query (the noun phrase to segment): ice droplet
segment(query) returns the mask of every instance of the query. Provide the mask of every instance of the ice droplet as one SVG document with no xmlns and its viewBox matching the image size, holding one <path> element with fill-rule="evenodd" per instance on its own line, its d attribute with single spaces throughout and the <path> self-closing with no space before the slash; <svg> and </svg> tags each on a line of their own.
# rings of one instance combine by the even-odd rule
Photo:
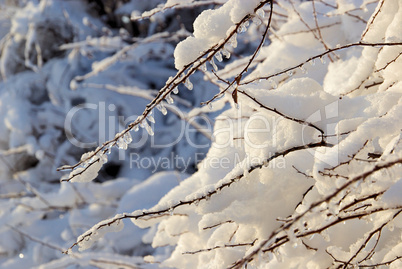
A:
<svg viewBox="0 0 402 269">
<path fill-rule="evenodd" d="M 148 124 L 145 128 L 148 133 L 150 136 L 154 136 L 154 132 L 151 126 L 149 125 Z"/>
<path fill-rule="evenodd" d="M 158 110 L 164 115 L 168 114 L 167 113 L 167 111 L 165 107 L 161 104 L 160 103 L 157 107 Z"/>
<path fill-rule="evenodd" d="M 232 46 L 234 48 L 238 47 L 237 46 L 237 35 L 235 32 L 232 37 L 229 39 L 228 44 Z"/>
<path fill-rule="evenodd" d="M 311 59 L 309 62 L 311 66 L 314 66 L 315 64 L 315 59 Z"/>
<path fill-rule="evenodd" d="M 231 54 L 226 48 L 223 48 L 221 51 L 224 57 L 225 56 L 228 60 L 230 58 Z"/>
<path fill-rule="evenodd" d="M 307 74 L 308 72 L 306 68 L 302 65 L 302 66 L 299 67 L 299 68 L 303 74 Z"/>
<path fill-rule="evenodd" d="M 152 115 L 148 115 L 147 118 L 147 120 L 151 122 L 151 123 L 155 123 L 155 120 L 153 116 Z"/>
<path fill-rule="evenodd" d="M 131 135 L 130 132 L 126 132 L 123 137 L 124 142 L 128 144 L 130 144 L 133 140 Z"/>
<path fill-rule="evenodd" d="M 271 77 L 268 81 L 271 85 L 273 89 L 277 89 L 277 85 L 276 81 L 274 81 Z"/>
<path fill-rule="evenodd" d="M 133 127 L 134 132 L 136 132 L 140 129 L 139 128 L 138 124 Z"/>
<path fill-rule="evenodd" d="M 203 63 L 201 66 L 201 70 L 205 72 L 207 71 L 207 68 L 206 63 Z"/>
<path fill-rule="evenodd" d="M 253 23 L 258 26 L 262 24 L 262 22 L 259 16 L 253 16 L 252 19 Z"/>
<path fill-rule="evenodd" d="M 211 102 L 210 104 L 209 102 L 208 106 L 211 111 L 213 107 Z"/>
<path fill-rule="evenodd" d="M 73 90 L 77 90 L 78 86 L 78 84 L 76 80 L 74 79 L 73 78 L 70 82 L 70 89 Z"/>
<path fill-rule="evenodd" d="M 261 8 L 256 11 L 256 15 L 260 17 L 260 18 L 264 18 L 265 16 L 265 11 Z"/>
<path fill-rule="evenodd" d="M 289 70 L 288 72 L 287 70 L 287 74 L 289 77 L 293 76 L 293 70 Z"/>
<path fill-rule="evenodd" d="M 113 146 L 113 143 L 109 143 L 106 147 L 105 152 L 104 150 L 105 154 L 110 155 L 111 154 L 111 150 Z"/>
<path fill-rule="evenodd" d="M 249 22 L 247 21 L 246 21 L 240 25 L 238 29 L 238 33 L 243 33 L 247 31 L 247 27 L 249 26 Z"/>
<path fill-rule="evenodd" d="M 320 57 L 320 60 L 322 64 L 326 64 L 326 59 L 325 61 L 324 57 Z"/>
<path fill-rule="evenodd" d="M 116 144 L 119 149 L 124 149 L 125 151 L 128 147 L 127 143 L 126 143 L 122 137 L 120 137 L 117 141 L 117 143 Z"/>
<path fill-rule="evenodd" d="M 108 158 L 106 154 L 101 154 L 103 153 L 99 154 L 99 157 L 104 165 L 106 163 L 108 162 Z M 107 151 L 106 152 L 107 154 Z"/>
<path fill-rule="evenodd" d="M 193 90 L 193 85 L 190 80 L 191 79 L 187 78 L 184 83 L 185 87 L 189 90 Z"/>
<path fill-rule="evenodd" d="M 173 98 L 171 97 L 170 93 L 166 96 L 166 100 L 168 104 L 173 104 L 174 102 Z"/>
<path fill-rule="evenodd" d="M 174 94 L 178 94 L 179 92 L 177 85 L 175 88 L 174 87 L 172 91 Z"/>
<path fill-rule="evenodd" d="M 222 53 L 219 51 L 217 51 L 214 56 L 215 56 L 216 59 L 220 62 L 224 61 L 223 60 Z"/>
<path fill-rule="evenodd" d="M 218 70 L 218 68 L 216 64 L 215 63 L 213 58 L 212 57 L 210 61 L 209 61 L 213 68 L 216 73 Z"/>
</svg>

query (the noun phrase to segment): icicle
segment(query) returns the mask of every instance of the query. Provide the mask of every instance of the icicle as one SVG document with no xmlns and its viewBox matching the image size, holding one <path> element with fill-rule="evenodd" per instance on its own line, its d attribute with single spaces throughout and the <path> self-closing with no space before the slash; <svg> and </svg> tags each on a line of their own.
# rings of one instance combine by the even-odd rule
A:
<svg viewBox="0 0 402 269">
<path fill-rule="evenodd" d="M 229 39 L 228 44 L 232 46 L 234 48 L 238 47 L 237 46 L 237 35 L 235 32 L 232 37 Z"/>
<path fill-rule="evenodd" d="M 171 97 L 170 93 L 165 97 L 167 98 L 165 98 L 168 104 L 173 104 L 174 102 L 173 98 Z"/>
<path fill-rule="evenodd" d="M 215 71 L 216 73 L 218 70 L 218 68 L 216 64 L 215 63 L 213 58 L 211 58 L 210 63 Z"/>
<path fill-rule="evenodd" d="M 247 27 L 249 26 L 249 22 L 247 21 L 246 21 L 240 25 L 238 29 L 238 33 L 242 33 L 247 31 Z"/>
<path fill-rule="evenodd" d="M 326 64 L 326 62 L 323 56 L 319 58 L 321 59 L 320 60 L 322 64 Z"/>
<path fill-rule="evenodd" d="M 299 67 L 299 68 L 303 74 L 307 74 L 308 72 L 304 66 L 303 65 Z"/>
<path fill-rule="evenodd" d="M 265 16 L 265 11 L 261 8 L 256 11 L 256 15 L 260 17 L 260 18 L 264 18 Z"/>
<path fill-rule="evenodd" d="M 158 110 L 164 115 L 168 114 L 167 113 L 167 111 L 165 107 L 161 104 L 160 103 L 157 107 Z"/>
<path fill-rule="evenodd" d="M 146 123 L 145 128 L 146 130 L 150 136 L 153 136 L 154 134 L 154 132 L 151 126 L 147 124 Z"/>
<path fill-rule="evenodd" d="M 123 136 L 123 139 L 125 143 L 130 144 L 133 140 L 131 135 L 130 132 L 126 132 Z"/>
<path fill-rule="evenodd" d="M 153 116 L 149 114 L 147 117 L 147 120 L 151 122 L 151 123 L 155 123 L 155 120 Z"/>
<path fill-rule="evenodd" d="M 208 106 L 211 111 L 213 107 L 211 101 L 208 105 Z"/>
<path fill-rule="evenodd" d="M 179 92 L 177 85 L 175 88 L 174 87 L 172 91 L 174 94 L 178 94 Z"/>
<path fill-rule="evenodd" d="M 193 85 L 190 80 L 191 79 L 187 78 L 184 83 L 185 87 L 189 90 L 193 90 Z"/>
<path fill-rule="evenodd" d="M 167 81 L 166 84 L 168 84 L 172 82 L 174 78 L 171 76 L 170 76 Z"/>
<path fill-rule="evenodd" d="M 92 164 L 93 163 L 99 159 L 99 157 L 95 156 L 92 157 L 88 160 L 88 164 Z"/>
<path fill-rule="evenodd" d="M 252 19 L 253 23 L 258 26 L 262 24 L 262 22 L 259 16 L 253 16 Z"/>
<path fill-rule="evenodd" d="M 309 61 L 310 65 L 313 66 L 315 65 L 315 59 L 313 59 Z"/>
<path fill-rule="evenodd" d="M 268 82 L 272 85 L 273 89 L 276 89 L 277 87 L 277 83 L 271 78 L 267 80 L 269 81 Z"/>
<path fill-rule="evenodd" d="M 215 56 L 215 58 L 219 61 L 217 62 L 222 62 L 223 61 L 222 54 L 220 51 L 217 51 L 214 56 Z"/>
<path fill-rule="evenodd" d="M 117 141 L 117 143 L 116 144 L 119 149 L 124 149 L 125 151 L 128 147 L 127 143 L 126 143 L 122 137 L 120 137 Z"/>
<path fill-rule="evenodd" d="M 207 71 L 207 68 L 206 63 L 203 63 L 201 66 L 201 70 L 205 72 Z"/>
<path fill-rule="evenodd" d="M 289 70 L 288 72 L 287 70 L 287 74 L 289 77 L 293 76 L 293 70 Z"/>
<path fill-rule="evenodd" d="M 134 132 L 135 132 L 139 131 L 139 127 L 138 124 L 133 127 Z"/>
<path fill-rule="evenodd" d="M 89 162 L 87 161 L 83 161 L 85 162 L 82 162 L 80 166 L 83 168 L 87 168 L 89 164 Z"/>
<path fill-rule="evenodd" d="M 226 48 L 222 48 L 221 53 L 222 51 L 223 56 L 225 56 L 228 60 L 230 58 L 231 54 Z"/>
<path fill-rule="evenodd" d="M 282 256 L 279 250 L 276 250 L 273 252 L 276 259 L 280 264 L 282 261 Z"/>
<path fill-rule="evenodd" d="M 107 163 L 108 162 L 108 158 L 107 155 L 100 152 L 98 154 L 100 155 L 98 155 L 103 164 Z"/>
<path fill-rule="evenodd" d="M 112 146 L 113 148 L 113 143 L 109 143 L 106 147 L 106 149 L 104 151 L 105 154 L 110 155 L 111 154 Z"/>
</svg>

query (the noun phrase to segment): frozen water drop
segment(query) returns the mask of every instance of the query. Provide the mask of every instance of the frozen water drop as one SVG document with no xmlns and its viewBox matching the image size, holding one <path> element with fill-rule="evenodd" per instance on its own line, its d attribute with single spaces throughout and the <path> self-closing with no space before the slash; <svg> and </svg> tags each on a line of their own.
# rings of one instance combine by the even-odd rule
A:
<svg viewBox="0 0 402 269">
<path fill-rule="evenodd" d="M 311 66 L 314 66 L 315 64 L 315 59 L 311 59 L 309 62 Z"/>
<path fill-rule="evenodd" d="M 104 164 L 108 162 L 108 158 L 106 154 L 100 154 L 99 156 L 103 164 Z"/>
<path fill-rule="evenodd" d="M 77 90 L 78 86 L 78 84 L 77 80 L 73 79 L 70 81 L 70 86 L 71 90 Z"/>
<path fill-rule="evenodd" d="M 157 107 L 158 110 L 164 115 L 168 114 L 167 113 L 167 109 L 161 104 L 160 103 Z"/>
<path fill-rule="evenodd" d="M 174 87 L 172 91 L 174 94 L 178 94 L 179 92 L 177 85 L 175 88 Z"/>
<path fill-rule="evenodd" d="M 128 147 L 127 143 L 126 143 L 122 137 L 120 137 L 117 141 L 117 143 L 116 144 L 119 149 L 124 149 L 125 151 Z"/>
<path fill-rule="evenodd" d="M 193 85 L 190 80 L 191 79 L 187 78 L 184 83 L 185 87 L 189 90 L 193 90 Z"/>
<path fill-rule="evenodd" d="M 171 97 L 170 93 L 166 96 L 166 100 L 168 104 L 173 104 L 174 102 L 173 98 Z"/>
<path fill-rule="evenodd" d="M 229 39 L 228 44 L 232 46 L 234 48 L 238 47 L 237 46 L 237 35 L 235 32 L 232 37 Z"/>
<path fill-rule="evenodd" d="M 218 68 L 216 64 L 215 63 L 213 58 L 211 58 L 210 63 L 212 66 L 215 72 L 219 71 L 218 70 Z"/>
<path fill-rule="evenodd" d="M 230 58 L 231 54 L 226 48 L 223 48 L 221 51 L 224 57 L 225 56 L 228 60 Z"/>
<path fill-rule="evenodd" d="M 326 64 L 326 59 L 325 61 L 324 57 L 320 57 L 320 60 L 322 64 Z"/>
<path fill-rule="evenodd" d="M 261 8 L 256 11 L 256 15 L 262 18 L 266 17 L 265 16 L 265 11 Z"/>
<path fill-rule="evenodd" d="M 289 77 L 293 76 L 293 70 L 289 70 L 288 72 L 287 70 L 287 74 Z"/>
<path fill-rule="evenodd" d="M 254 24 L 258 26 L 262 24 L 262 22 L 259 16 L 253 16 L 252 20 Z"/>
<path fill-rule="evenodd" d="M 217 51 L 214 56 L 215 56 L 216 59 L 220 62 L 224 61 L 223 60 L 222 53 L 219 51 Z"/>
<path fill-rule="evenodd" d="M 247 21 L 246 21 L 240 25 L 238 29 L 238 33 L 243 33 L 247 31 L 247 27 L 249 26 L 249 22 Z"/>
<path fill-rule="evenodd" d="M 131 135 L 130 132 L 126 132 L 123 136 L 123 139 L 125 143 L 130 144 L 133 140 Z"/>
<path fill-rule="evenodd" d="M 134 132 L 137 132 L 139 129 L 139 125 L 138 124 L 133 127 Z"/>
<path fill-rule="evenodd" d="M 152 115 L 148 115 L 147 117 L 147 121 L 148 119 L 151 123 L 155 123 L 155 120 L 153 116 Z"/>
<path fill-rule="evenodd" d="M 299 68 L 303 74 L 307 74 L 308 72 L 306 68 L 302 65 L 302 66 L 299 67 Z"/>
<path fill-rule="evenodd" d="M 151 126 L 149 125 L 148 124 L 145 128 L 148 133 L 150 136 L 154 136 L 154 132 Z"/>
<path fill-rule="evenodd" d="M 213 107 L 211 101 L 208 105 L 208 106 L 211 111 Z"/>
<path fill-rule="evenodd" d="M 201 70 L 205 72 L 207 71 L 207 68 L 206 63 L 203 63 L 201 66 Z"/>
</svg>

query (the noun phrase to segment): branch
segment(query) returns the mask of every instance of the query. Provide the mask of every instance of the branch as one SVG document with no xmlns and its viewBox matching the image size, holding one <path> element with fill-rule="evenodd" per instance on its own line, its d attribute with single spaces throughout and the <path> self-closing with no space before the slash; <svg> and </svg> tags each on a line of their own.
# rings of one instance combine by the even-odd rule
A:
<svg viewBox="0 0 402 269">
<path fill-rule="evenodd" d="M 241 85 L 246 85 L 262 79 L 267 80 L 274 77 L 278 76 L 302 67 L 302 66 L 319 58 L 321 59 L 324 56 L 335 51 L 346 49 L 348 48 L 360 46 L 361 47 L 374 47 L 395 46 L 402 46 L 402 42 L 374 43 L 368 43 L 361 41 L 358 42 L 349 44 L 334 48 L 329 49 L 321 53 L 316 55 L 309 58 L 303 62 L 296 65 L 283 70 L 268 76 L 265 76 L 254 78 L 245 82 L 238 84 Z"/>
</svg>

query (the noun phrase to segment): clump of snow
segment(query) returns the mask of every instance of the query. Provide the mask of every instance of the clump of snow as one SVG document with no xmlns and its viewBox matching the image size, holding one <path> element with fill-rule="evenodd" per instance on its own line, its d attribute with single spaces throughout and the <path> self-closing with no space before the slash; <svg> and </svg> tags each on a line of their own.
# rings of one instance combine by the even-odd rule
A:
<svg viewBox="0 0 402 269">
<path fill-rule="evenodd" d="M 174 53 L 176 69 L 180 70 L 185 66 L 194 61 L 200 56 L 200 54 L 216 44 L 221 40 L 226 38 L 232 26 L 238 23 L 248 14 L 254 13 L 254 10 L 260 2 L 260 0 L 252 0 L 248 1 L 236 0 L 230 0 L 220 7 L 214 10 L 206 10 L 201 13 L 194 22 L 194 36 L 190 36 L 177 45 Z"/>
</svg>

